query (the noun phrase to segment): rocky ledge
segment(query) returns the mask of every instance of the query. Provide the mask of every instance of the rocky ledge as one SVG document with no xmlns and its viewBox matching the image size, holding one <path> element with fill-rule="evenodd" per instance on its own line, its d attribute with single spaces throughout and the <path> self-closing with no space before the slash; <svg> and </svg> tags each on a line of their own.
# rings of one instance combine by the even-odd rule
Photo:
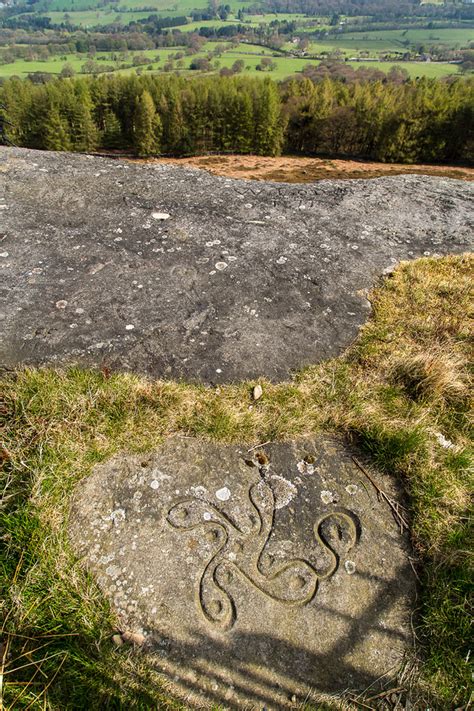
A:
<svg viewBox="0 0 474 711">
<path fill-rule="evenodd" d="M 265 375 L 274 380 L 288 378 L 292 370 L 338 354 L 354 339 L 371 312 L 367 295 L 377 278 L 402 260 L 467 251 L 472 246 L 473 186 L 467 182 L 432 177 L 404 176 L 371 180 L 327 181 L 303 185 L 249 182 L 216 177 L 195 169 L 61 153 L 50 153 L 21 149 L 1 149 L 0 178 L 2 297 L 0 363 L 5 366 L 73 363 L 213 383 Z"/>
</svg>

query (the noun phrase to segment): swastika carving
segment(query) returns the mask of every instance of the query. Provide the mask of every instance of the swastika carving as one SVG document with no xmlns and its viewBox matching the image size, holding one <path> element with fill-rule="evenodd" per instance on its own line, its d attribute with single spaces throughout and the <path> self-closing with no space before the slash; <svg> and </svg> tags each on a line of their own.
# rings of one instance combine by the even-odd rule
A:
<svg viewBox="0 0 474 711">
<path fill-rule="evenodd" d="M 271 478 L 263 475 L 259 482 L 252 485 L 247 494 L 245 524 L 211 503 L 196 496 L 179 501 L 170 508 L 167 515 L 167 522 L 174 528 L 183 531 L 197 530 L 211 548 L 211 556 L 198 580 L 197 603 L 206 620 L 224 630 L 230 629 L 236 621 L 237 611 L 231 589 L 235 576 L 240 576 L 248 584 L 274 600 L 286 605 L 301 606 L 308 604 L 317 593 L 319 582 L 330 578 L 338 569 L 341 556 L 346 554 L 358 541 L 359 522 L 357 516 L 349 510 L 340 508 L 317 517 L 308 533 L 312 545 L 317 544 L 325 553 L 325 558 L 328 562 L 321 571 L 307 556 L 278 560 L 267 550 L 274 530 L 275 512 L 275 498 Z"/>
</svg>

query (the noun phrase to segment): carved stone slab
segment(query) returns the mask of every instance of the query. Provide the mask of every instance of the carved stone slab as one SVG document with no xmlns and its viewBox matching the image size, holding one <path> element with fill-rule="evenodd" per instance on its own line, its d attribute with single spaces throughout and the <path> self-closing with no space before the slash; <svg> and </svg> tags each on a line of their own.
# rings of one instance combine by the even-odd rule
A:
<svg viewBox="0 0 474 711">
<path fill-rule="evenodd" d="M 178 437 L 170 439 L 153 455 L 117 457 L 100 466 L 77 488 L 70 516 L 70 535 L 73 547 L 91 569 L 119 615 L 123 628 L 143 631 L 152 663 L 191 701 L 285 709 L 294 695 L 301 700 L 313 692 L 365 687 L 385 674 L 395 672 L 410 641 L 409 620 L 415 589 L 407 546 L 387 505 L 378 500 L 375 490 L 341 444 L 328 438 L 305 439 L 286 444 L 274 444 L 248 452 L 245 447 L 221 446 Z M 381 486 L 396 498 L 390 483 L 380 476 Z"/>
</svg>

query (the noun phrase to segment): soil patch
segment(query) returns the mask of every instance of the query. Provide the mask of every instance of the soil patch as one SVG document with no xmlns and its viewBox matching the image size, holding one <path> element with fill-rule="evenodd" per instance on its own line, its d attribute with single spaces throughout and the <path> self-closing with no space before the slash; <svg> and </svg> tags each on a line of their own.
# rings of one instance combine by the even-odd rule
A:
<svg viewBox="0 0 474 711">
<path fill-rule="evenodd" d="M 454 178 L 470 181 L 474 181 L 474 169 L 460 166 L 388 164 L 373 162 L 362 162 L 350 160 L 328 159 L 284 156 L 280 157 L 268 157 L 237 155 L 215 155 L 183 158 L 163 158 L 153 162 L 163 162 L 200 168 L 216 175 L 234 178 L 242 178 L 251 180 L 296 183 L 304 183 L 327 179 L 364 179 L 395 175 L 414 174 Z"/>
</svg>

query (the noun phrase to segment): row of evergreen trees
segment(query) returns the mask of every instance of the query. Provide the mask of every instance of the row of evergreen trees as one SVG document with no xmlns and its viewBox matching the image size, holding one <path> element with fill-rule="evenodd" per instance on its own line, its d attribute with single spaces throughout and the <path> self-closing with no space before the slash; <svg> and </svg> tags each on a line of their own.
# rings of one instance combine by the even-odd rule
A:
<svg viewBox="0 0 474 711">
<path fill-rule="evenodd" d="M 303 154 L 343 155 L 401 162 L 444 161 L 474 161 L 474 80 L 460 79 L 449 83 L 425 79 L 396 84 L 378 81 L 349 84 L 328 78 L 316 83 L 308 79 L 293 79 L 279 85 L 272 81 L 242 77 L 203 77 L 191 79 L 175 76 L 112 76 L 59 80 L 40 85 L 15 79 L 5 82 L 0 90 L 6 140 L 16 145 L 42 149 L 91 152 L 98 150 L 132 150 L 137 156 L 199 154 L 209 152 L 228 152 L 277 155 L 283 150 Z"/>
</svg>

